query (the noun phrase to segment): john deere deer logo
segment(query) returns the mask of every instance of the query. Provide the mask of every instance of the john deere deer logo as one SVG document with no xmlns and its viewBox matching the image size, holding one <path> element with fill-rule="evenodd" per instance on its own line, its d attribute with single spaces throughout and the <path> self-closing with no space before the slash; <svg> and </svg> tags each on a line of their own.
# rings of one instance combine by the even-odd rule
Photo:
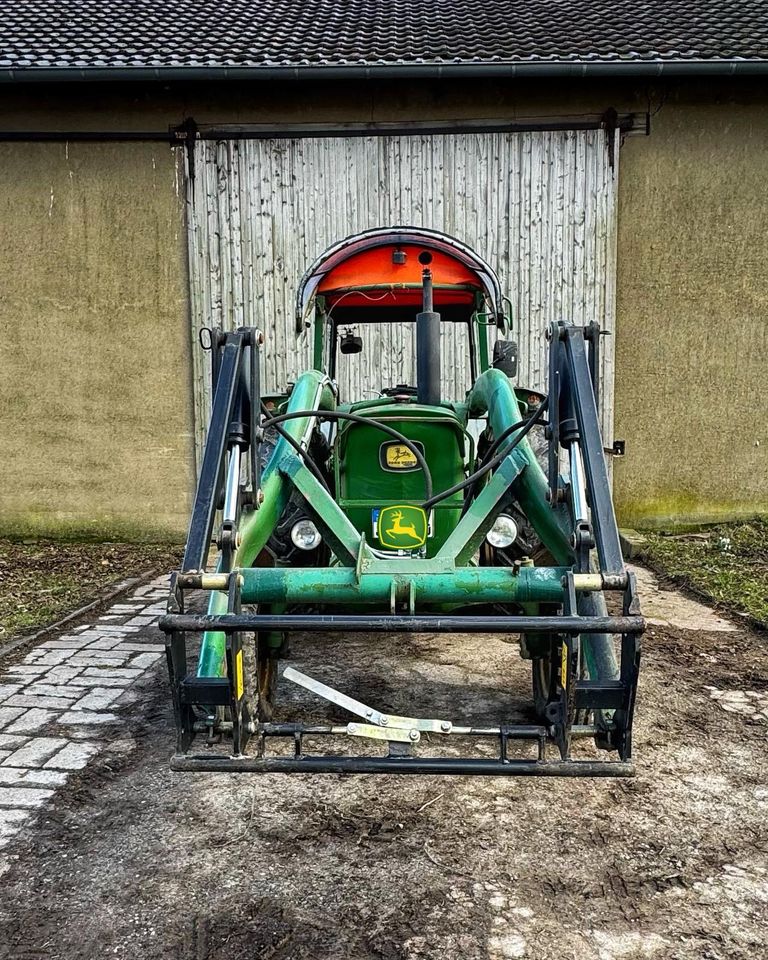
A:
<svg viewBox="0 0 768 960">
<path fill-rule="evenodd" d="M 378 536 L 380 541 L 384 546 L 397 549 L 412 549 L 420 546 L 426 541 L 427 531 L 427 519 L 425 511 L 420 507 L 408 505 L 397 505 L 383 508 L 379 516 L 378 529 Z"/>
</svg>

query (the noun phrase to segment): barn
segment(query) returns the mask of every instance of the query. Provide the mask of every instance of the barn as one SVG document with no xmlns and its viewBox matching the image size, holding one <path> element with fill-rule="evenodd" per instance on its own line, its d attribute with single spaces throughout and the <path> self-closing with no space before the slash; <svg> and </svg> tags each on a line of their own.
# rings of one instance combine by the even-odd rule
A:
<svg viewBox="0 0 768 960">
<path fill-rule="evenodd" d="M 294 303 L 300 276 L 324 248 L 350 234 L 378 226 L 411 225 L 446 231 L 477 250 L 499 272 L 520 354 L 520 377 L 530 388 L 546 389 L 544 330 L 555 318 L 602 324 L 603 445 L 625 452 L 611 459 L 619 522 L 633 526 L 702 523 L 768 510 L 768 392 L 762 389 L 768 355 L 768 241 L 765 229 L 768 148 L 768 14 L 762 2 L 570 0 L 554 5 L 537 0 L 412 0 L 306 0 L 302 3 L 193 0 L 31 0 L 5 8 L 0 33 L 0 150 L 4 183 L 0 197 L 0 313 L 4 332 L 0 363 L 0 526 L 13 535 L 175 538 L 184 530 L 209 404 L 204 328 L 255 325 L 265 332 L 263 379 L 268 388 L 283 386 L 303 368 L 309 345 L 296 335 Z M 382 377 L 407 377 L 411 355 L 406 332 L 388 344 L 369 346 L 354 376 L 358 390 L 378 390 Z M 447 344 L 451 385 L 460 390 L 464 357 Z"/>
</svg>

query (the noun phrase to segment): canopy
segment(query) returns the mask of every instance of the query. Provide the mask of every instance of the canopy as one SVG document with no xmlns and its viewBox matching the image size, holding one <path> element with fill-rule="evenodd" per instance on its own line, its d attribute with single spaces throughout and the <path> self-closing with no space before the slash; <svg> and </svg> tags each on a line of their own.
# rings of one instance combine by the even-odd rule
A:
<svg viewBox="0 0 768 960">
<path fill-rule="evenodd" d="M 351 236 L 328 248 L 311 266 L 302 278 L 297 295 L 296 320 L 297 333 L 311 324 L 310 316 L 316 295 L 329 287 L 351 289 L 355 286 L 353 272 L 343 270 L 345 262 L 355 257 L 355 266 L 360 266 L 369 259 L 359 255 L 380 247 L 402 248 L 408 253 L 403 276 L 409 282 L 419 260 L 411 255 L 416 251 L 428 251 L 435 256 L 435 264 L 448 274 L 446 278 L 449 282 L 466 283 L 475 279 L 488 304 L 488 311 L 499 324 L 503 324 L 502 295 L 498 277 L 488 264 L 469 247 L 441 232 L 415 227 L 392 227 L 375 229 Z M 397 267 L 389 261 L 380 278 L 381 286 L 395 285 L 397 281 Z M 370 287 L 372 278 L 369 271 L 359 277 L 360 287 Z"/>
</svg>

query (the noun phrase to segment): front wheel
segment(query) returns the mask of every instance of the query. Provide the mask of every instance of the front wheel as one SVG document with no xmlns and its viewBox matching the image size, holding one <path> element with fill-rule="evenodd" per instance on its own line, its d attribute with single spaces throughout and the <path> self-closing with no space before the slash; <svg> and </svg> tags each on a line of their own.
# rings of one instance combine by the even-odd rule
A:
<svg viewBox="0 0 768 960">
<path fill-rule="evenodd" d="M 256 643 L 256 660 L 257 706 L 257 719 L 261 722 L 267 722 L 272 720 L 275 707 L 279 657 L 279 649 L 270 642 L 270 634 L 259 634 Z"/>
</svg>

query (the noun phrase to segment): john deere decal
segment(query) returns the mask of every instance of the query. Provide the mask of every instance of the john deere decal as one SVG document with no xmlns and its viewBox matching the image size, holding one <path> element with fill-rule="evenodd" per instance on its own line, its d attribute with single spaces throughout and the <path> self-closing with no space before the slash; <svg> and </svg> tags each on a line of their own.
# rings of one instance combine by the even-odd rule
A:
<svg viewBox="0 0 768 960">
<path fill-rule="evenodd" d="M 418 462 L 411 449 L 403 444 L 390 442 L 381 444 L 380 451 L 380 463 L 383 469 L 390 471 L 409 471 L 418 469 Z M 423 445 L 418 443 L 413 444 L 423 453 Z"/>
<path fill-rule="evenodd" d="M 399 505 L 382 508 L 378 520 L 378 532 L 379 540 L 383 546 L 393 549 L 413 549 L 419 547 L 425 543 L 427 536 L 427 516 L 425 510 L 418 506 L 406 505 Z"/>
</svg>

